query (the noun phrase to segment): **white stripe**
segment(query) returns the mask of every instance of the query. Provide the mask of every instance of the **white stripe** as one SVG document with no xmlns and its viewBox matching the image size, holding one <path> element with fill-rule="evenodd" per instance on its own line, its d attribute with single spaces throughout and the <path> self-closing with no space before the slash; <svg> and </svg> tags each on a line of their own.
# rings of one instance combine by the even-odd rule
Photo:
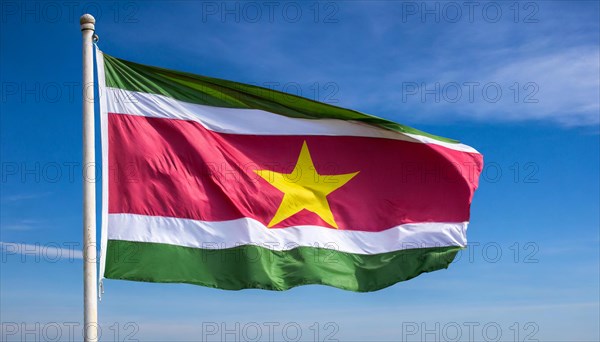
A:
<svg viewBox="0 0 600 342">
<path fill-rule="evenodd" d="M 377 254 L 406 249 L 449 246 L 466 246 L 466 231 L 468 222 L 452 223 L 422 223 L 404 224 L 379 232 L 338 230 L 316 226 L 299 226 L 284 228 L 268 228 L 254 219 L 245 218 L 228 221 L 210 222 L 186 219 L 128 214 L 109 214 L 108 239 L 141 242 L 148 242 L 207 249 L 221 249 L 250 244 L 265 247 L 272 250 L 287 250 L 301 246 L 326 248 L 354 254 Z"/>
<path fill-rule="evenodd" d="M 315 135 L 338 136 L 352 136 L 382 138 L 439 145 L 451 149 L 466 152 L 479 153 L 468 145 L 444 142 L 424 136 L 398 132 L 372 126 L 361 122 L 332 119 L 304 119 L 288 117 L 261 110 L 215 107 L 195 104 L 177 100 L 166 96 L 108 87 L 104 89 L 108 107 L 108 112 L 160 118 L 178 119 L 198 122 L 206 128 L 213 131 L 221 133 L 263 135 Z"/>
</svg>

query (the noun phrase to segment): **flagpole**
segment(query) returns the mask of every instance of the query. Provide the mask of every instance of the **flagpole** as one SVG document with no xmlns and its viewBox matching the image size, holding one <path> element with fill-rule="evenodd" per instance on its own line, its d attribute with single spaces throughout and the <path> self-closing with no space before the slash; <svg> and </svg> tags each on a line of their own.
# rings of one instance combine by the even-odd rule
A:
<svg viewBox="0 0 600 342">
<path fill-rule="evenodd" d="M 94 111 L 93 41 L 92 41 L 95 28 L 95 18 L 89 14 L 83 14 L 80 19 L 80 23 L 82 34 L 83 78 L 83 203 L 83 260 L 84 282 L 84 341 L 89 342 L 94 342 L 98 340 L 97 301 L 96 238 L 96 228 L 95 177 Z"/>
</svg>

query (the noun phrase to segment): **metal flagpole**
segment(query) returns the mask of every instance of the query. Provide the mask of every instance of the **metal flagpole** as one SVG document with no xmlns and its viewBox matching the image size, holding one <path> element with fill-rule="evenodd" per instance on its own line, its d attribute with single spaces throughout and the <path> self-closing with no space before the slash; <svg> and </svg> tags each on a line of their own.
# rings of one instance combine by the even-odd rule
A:
<svg viewBox="0 0 600 342">
<path fill-rule="evenodd" d="M 94 111 L 93 41 L 92 43 L 95 26 L 95 18 L 89 14 L 85 14 L 79 18 L 82 32 L 83 80 L 82 88 L 83 92 L 83 255 L 84 287 L 84 341 L 89 342 L 94 342 L 98 340 L 97 301 L 96 244 L 96 228 L 95 177 Z"/>
</svg>

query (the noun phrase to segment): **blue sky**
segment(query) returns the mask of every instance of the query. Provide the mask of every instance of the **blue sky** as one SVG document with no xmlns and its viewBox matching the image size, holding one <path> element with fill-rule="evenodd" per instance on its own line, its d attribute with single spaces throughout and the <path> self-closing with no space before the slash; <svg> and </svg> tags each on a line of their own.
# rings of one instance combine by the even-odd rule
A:
<svg viewBox="0 0 600 342">
<path fill-rule="evenodd" d="M 187 285 L 152 284 L 107 280 L 99 309 L 104 339 L 185 340 L 253 339 L 259 331 L 263 340 L 294 340 L 300 330 L 302 340 L 477 340 L 600 341 L 599 257 L 600 135 L 599 3 L 594 1 L 486 2 L 469 3 L 457 2 L 213 2 L 23 2 L 3 1 L 0 22 L 1 138 L 0 240 L 2 244 L 0 311 L 3 340 L 52 339 L 59 333 L 62 340 L 81 339 L 82 302 L 81 223 L 81 47 L 78 17 L 86 9 L 96 16 L 101 49 L 109 54 L 134 61 L 270 87 L 384 117 L 469 144 L 484 153 L 486 166 L 473 202 L 468 248 L 449 269 L 428 274 L 374 293 L 358 294 L 321 286 L 305 286 L 281 293 L 255 290 L 232 292 Z"/>
</svg>

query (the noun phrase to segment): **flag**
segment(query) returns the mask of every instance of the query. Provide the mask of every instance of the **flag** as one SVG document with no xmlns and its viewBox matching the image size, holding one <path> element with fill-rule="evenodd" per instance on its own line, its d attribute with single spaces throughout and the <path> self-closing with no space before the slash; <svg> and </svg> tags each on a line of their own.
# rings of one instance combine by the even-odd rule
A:
<svg viewBox="0 0 600 342">
<path fill-rule="evenodd" d="M 466 233 L 472 199 L 483 164 L 482 157 L 475 149 L 453 140 L 436 136 L 381 118 L 256 86 L 139 64 L 109 56 L 97 50 L 102 130 L 103 194 L 101 277 L 149 282 L 186 283 L 231 290 L 250 288 L 282 290 L 305 284 L 322 284 L 353 291 L 374 291 L 428 272 L 446 268 L 467 242 Z"/>
</svg>

